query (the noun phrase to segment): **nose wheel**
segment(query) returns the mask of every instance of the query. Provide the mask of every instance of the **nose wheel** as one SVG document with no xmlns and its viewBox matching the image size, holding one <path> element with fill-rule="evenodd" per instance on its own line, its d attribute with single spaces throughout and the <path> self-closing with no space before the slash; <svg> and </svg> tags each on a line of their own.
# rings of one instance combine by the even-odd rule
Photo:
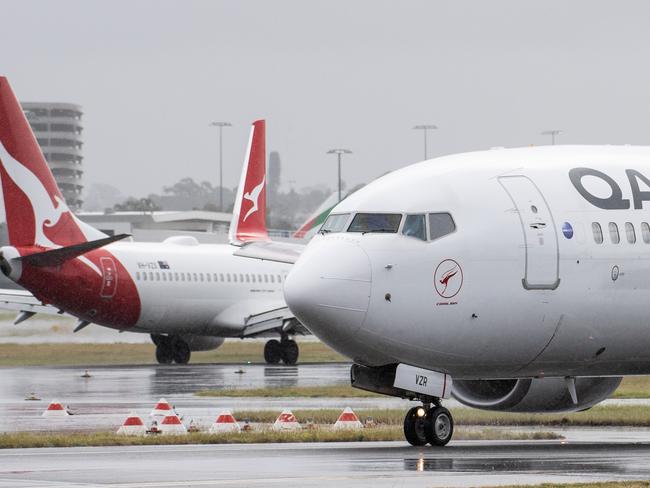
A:
<svg viewBox="0 0 650 488">
<path fill-rule="evenodd" d="M 429 406 L 426 405 L 418 407 L 413 407 L 407 413 L 404 420 L 404 432 L 406 440 L 413 446 L 423 446 L 427 444 L 434 446 L 444 446 L 451 440 L 453 433 L 453 418 L 450 412 L 444 407 L 437 405 Z"/>
</svg>

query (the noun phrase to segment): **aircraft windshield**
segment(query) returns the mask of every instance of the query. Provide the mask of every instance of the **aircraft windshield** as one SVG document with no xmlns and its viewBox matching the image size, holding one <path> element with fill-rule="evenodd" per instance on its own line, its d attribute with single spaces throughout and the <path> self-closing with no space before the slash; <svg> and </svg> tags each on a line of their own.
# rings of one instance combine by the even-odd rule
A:
<svg viewBox="0 0 650 488">
<path fill-rule="evenodd" d="M 353 220 L 348 229 L 348 232 L 356 232 L 367 233 L 371 232 L 376 233 L 396 233 L 398 230 L 402 216 L 401 214 L 387 214 L 365 213 L 359 213 L 355 215 Z"/>
<path fill-rule="evenodd" d="M 343 232 L 350 214 L 336 214 L 330 215 L 322 226 L 320 230 L 321 233 L 339 232 Z"/>
</svg>

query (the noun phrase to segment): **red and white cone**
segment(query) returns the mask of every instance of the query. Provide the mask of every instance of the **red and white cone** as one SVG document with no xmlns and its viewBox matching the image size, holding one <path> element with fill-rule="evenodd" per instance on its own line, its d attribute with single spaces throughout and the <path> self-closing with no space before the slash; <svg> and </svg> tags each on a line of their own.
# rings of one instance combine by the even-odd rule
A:
<svg viewBox="0 0 650 488">
<path fill-rule="evenodd" d="M 164 417 L 174 413 L 172 409 L 172 406 L 168 403 L 166 399 L 161 398 L 154 407 L 149 416 L 160 416 Z"/>
<path fill-rule="evenodd" d="M 350 407 L 346 407 L 341 414 L 334 425 L 334 429 L 358 429 L 363 428 L 363 425 L 357 416 Z"/>
<path fill-rule="evenodd" d="M 239 424 L 235 419 L 231 412 L 227 410 L 223 410 L 218 416 L 215 421 L 211 426 L 208 432 L 212 433 L 241 432 L 241 428 Z"/>
<path fill-rule="evenodd" d="M 145 435 L 147 430 L 145 425 L 141 417 L 136 414 L 135 412 L 131 412 L 125 420 L 122 425 L 117 432 L 118 435 L 134 436 L 138 436 Z"/>
<path fill-rule="evenodd" d="M 272 427 L 273 430 L 297 430 L 301 429 L 301 426 L 296 419 L 293 413 L 289 410 L 283 410 L 282 412 L 276 420 Z"/>
<path fill-rule="evenodd" d="M 43 412 L 42 417 L 64 417 L 69 415 L 66 409 L 61 403 L 56 400 L 52 400 L 48 406 L 48 408 Z"/>
<path fill-rule="evenodd" d="M 181 421 L 179 417 L 175 414 L 170 414 L 165 417 L 160 424 L 160 430 L 163 435 L 187 435 L 187 430 L 185 426 Z"/>
</svg>

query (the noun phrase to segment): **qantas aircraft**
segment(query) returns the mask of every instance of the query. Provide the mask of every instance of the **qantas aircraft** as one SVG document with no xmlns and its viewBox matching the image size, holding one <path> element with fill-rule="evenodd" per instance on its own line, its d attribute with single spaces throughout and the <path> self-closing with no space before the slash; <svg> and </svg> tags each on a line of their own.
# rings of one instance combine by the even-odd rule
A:
<svg viewBox="0 0 650 488">
<path fill-rule="evenodd" d="M 515 149 L 499 149 L 443 157 L 403 168 L 373 182 L 338 204 L 302 253 L 276 245 L 272 254 L 253 242 L 238 254 L 295 262 L 284 284 L 285 301 L 301 323 L 332 348 L 354 360 L 350 378 L 354 387 L 422 402 L 405 414 L 404 435 L 412 445 L 445 445 L 453 435 L 453 418 L 440 402 L 452 394 L 459 402 L 475 408 L 516 412 L 567 412 L 588 409 L 613 394 L 624 375 L 650 374 L 650 320 L 647 309 L 650 286 L 650 212 L 650 147 L 553 146 Z"/>
<path fill-rule="evenodd" d="M 231 245 L 200 245 L 193 237 L 183 236 L 172 237 L 161 243 L 126 242 L 127 235 L 108 236 L 78 220 L 66 205 L 28 123 L 6 78 L 0 76 L 0 175 L 10 245 L 1 248 L 0 268 L 5 275 L 30 292 L 3 290 L 0 299 L 3 307 L 20 311 L 15 323 L 22 322 L 37 313 L 66 313 L 79 319 L 75 332 L 93 323 L 123 331 L 149 333 L 156 346 L 156 357 L 159 363 L 187 363 L 192 352 L 218 348 L 226 337 L 249 337 L 280 333 L 281 340 L 268 340 L 264 352 L 266 362 L 296 364 L 299 352 L 292 335 L 305 332 L 287 308 L 282 297 L 282 285 L 290 266 L 275 262 L 257 262 L 234 256 L 234 252 L 247 241 L 268 239 L 265 221 L 265 122 L 253 123 L 230 231 Z"/>
</svg>

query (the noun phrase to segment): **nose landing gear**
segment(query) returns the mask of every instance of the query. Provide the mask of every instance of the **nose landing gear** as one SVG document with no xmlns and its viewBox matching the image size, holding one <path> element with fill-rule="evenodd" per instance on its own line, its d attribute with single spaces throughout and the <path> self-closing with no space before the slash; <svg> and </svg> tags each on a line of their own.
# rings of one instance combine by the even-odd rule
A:
<svg viewBox="0 0 650 488">
<path fill-rule="evenodd" d="M 453 418 L 450 412 L 445 408 L 437 404 L 430 405 L 425 403 L 423 406 L 411 408 L 407 413 L 404 420 L 404 432 L 406 440 L 413 446 L 423 446 L 427 444 L 434 446 L 444 446 L 451 440 L 453 433 Z"/>
</svg>

